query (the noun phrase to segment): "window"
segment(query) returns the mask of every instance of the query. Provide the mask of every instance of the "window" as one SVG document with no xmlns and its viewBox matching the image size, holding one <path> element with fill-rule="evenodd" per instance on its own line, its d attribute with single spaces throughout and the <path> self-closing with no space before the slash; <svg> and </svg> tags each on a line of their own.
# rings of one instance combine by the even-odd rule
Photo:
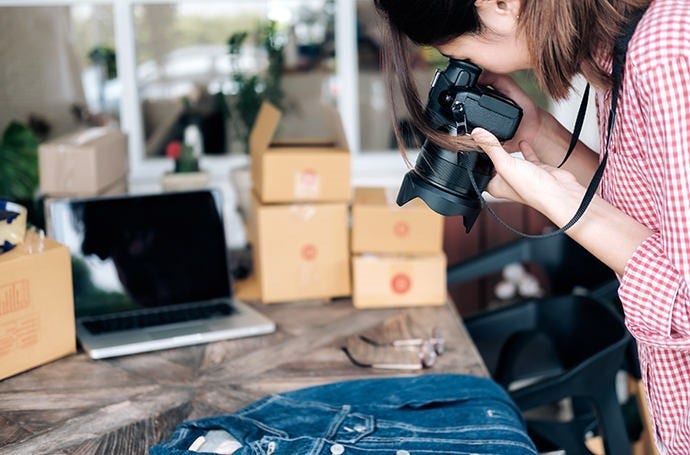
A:
<svg viewBox="0 0 690 455">
<path fill-rule="evenodd" d="M 223 115 L 223 103 L 232 110 L 242 84 L 253 83 L 265 89 L 266 79 L 251 82 L 253 76 L 266 73 L 271 58 L 262 40 L 270 26 L 275 45 L 282 48 L 283 67 L 282 78 L 286 128 L 293 136 L 312 135 L 322 120 L 310 106 L 323 102 L 337 104 L 352 150 L 354 184 L 397 185 L 406 169 L 393 144 L 387 109 L 387 95 L 380 71 L 375 65 L 377 52 L 374 41 L 376 12 L 366 0 L 139 0 L 3 0 L 0 20 L 9 34 L 13 20 L 26 35 L 35 35 L 35 46 L 15 55 L 9 52 L 0 56 L 3 67 L 11 59 L 14 71 L 8 76 L 17 81 L 31 82 L 36 89 L 7 90 L 5 116 L 44 110 L 55 123 L 54 134 L 74 127 L 75 104 L 83 107 L 83 121 L 116 121 L 130 136 L 130 180 L 134 185 L 158 179 L 172 164 L 161 156 L 168 140 L 179 137 L 190 112 L 202 118 L 216 134 L 205 138 L 207 169 L 224 179 L 230 169 L 247 162 L 240 128 Z M 230 37 L 247 34 L 237 54 L 230 53 Z M 32 67 L 19 62 L 22 55 L 34 55 L 38 60 Z M 420 68 L 420 79 L 431 78 L 433 69 Z M 41 34 L 34 33 L 37 17 L 41 17 Z M 19 92 L 31 94 L 31 99 L 16 99 Z M 19 17 L 34 23 L 20 25 Z M 56 55 L 64 60 L 56 64 Z M 0 118 L 5 125 L 10 118 Z"/>
<path fill-rule="evenodd" d="M 4 89 L 0 92 L 0 128 L 4 128 L 11 120 L 27 123 L 30 117 L 44 122 L 50 135 L 59 135 L 79 127 L 97 122 L 119 121 L 119 95 L 117 85 L 113 83 L 117 77 L 116 73 L 114 47 L 113 6 L 90 4 L 70 6 L 11 6 L 0 9 L 0 39 L 9 44 L 0 49 L 0 83 Z"/>
</svg>

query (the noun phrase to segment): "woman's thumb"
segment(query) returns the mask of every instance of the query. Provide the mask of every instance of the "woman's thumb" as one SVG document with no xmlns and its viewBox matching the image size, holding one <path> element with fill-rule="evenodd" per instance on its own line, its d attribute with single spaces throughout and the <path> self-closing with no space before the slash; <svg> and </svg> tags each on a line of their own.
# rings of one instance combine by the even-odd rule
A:
<svg viewBox="0 0 690 455">
<path fill-rule="evenodd" d="M 471 136 L 479 147 L 484 151 L 495 164 L 496 159 L 500 159 L 507 154 L 506 153 L 499 141 L 493 134 L 486 130 L 481 128 L 476 128 L 471 132 Z"/>
</svg>

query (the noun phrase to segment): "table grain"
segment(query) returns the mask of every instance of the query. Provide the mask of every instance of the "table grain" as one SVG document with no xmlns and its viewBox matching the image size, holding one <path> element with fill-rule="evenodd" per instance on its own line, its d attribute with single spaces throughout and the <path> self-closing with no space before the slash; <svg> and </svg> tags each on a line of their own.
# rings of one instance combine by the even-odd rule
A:
<svg viewBox="0 0 690 455">
<path fill-rule="evenodd" d="M 233 412 L 268 394 L 337 381 L 362 378 L 437 373 L 458 373 L 487 376 L 487 370 L 451 301 L 442 306 L 389 309 L 355 309 L 349 300 L 300 302 L 266 305 L 250 303 L 277 323 L 277 331 L 270 335 L 225 341 L 104 360 L 92 360 L 82 352 L 0 381 L 0 454 L 146 454 L 151 446 L 169 437 L 176 426 L 186 420 Z M 447 349 L 433 367 L 422 371 L 381 370 L 356 367 L 345 356 L 340 347 L 347 346 L 362 360 L 380 362 L 415 362 L 415 352 L 402 349 L 372 347 L 360 341 L 358 335 L 363 334 L 381 341 L 429 335 L 433 327 L 440 327 Z"/>
</svg>

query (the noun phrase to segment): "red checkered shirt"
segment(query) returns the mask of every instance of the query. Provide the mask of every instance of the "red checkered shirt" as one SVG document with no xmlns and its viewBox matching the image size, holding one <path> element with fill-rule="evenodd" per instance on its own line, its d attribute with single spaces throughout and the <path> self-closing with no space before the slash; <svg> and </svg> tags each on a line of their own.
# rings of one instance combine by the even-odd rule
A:
<svg viewBox="0 0 690 455">
<path fill-rule="evenodd" d="M 624 77 L 607 167 L 600 190 L 605 199 L 649 228 L 654 233 L 640 245 L 626 265 L 619 292 L 625 314 L 626 324 L 638 344 L 641 371 L 660 449 L 663 453 L 690 455 L 690 110 L 690 0 L 655 0 L 640 22 L 629 44 Z M 611 91 L 597 94 L 598 114 L 602 145 L 604 143 Z"/>
</svg>

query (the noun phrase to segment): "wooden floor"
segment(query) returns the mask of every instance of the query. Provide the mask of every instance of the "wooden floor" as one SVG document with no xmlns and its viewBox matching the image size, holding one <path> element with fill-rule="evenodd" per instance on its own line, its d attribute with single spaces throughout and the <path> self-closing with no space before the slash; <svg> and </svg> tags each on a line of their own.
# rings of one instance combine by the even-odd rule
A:
<svg viewBox="0 0 690 455">
<path fill-rule="evenodd" d="M 315 302 L 257 306 L 259 310 L 278 322 L 278 331 L 272 335 L 221 342 L 106 360 L 92 361 L 83 353 L 71 356 L 0 382 L 0 454 L 146 454 L 149 447 L 169 436 L 176 425 L 186 420 L 232 412 L 267 394 L 346 379 L 404 374 L 396 371 L 364 369 L 353 366 L 341 351 L 341 345 L 347 345 L 364 361 L 415 361 L 415 352 L 390 349 L 376 349 L 362 345 L 357 336 L 362 333 L 383 340 L 429 335 L 433 326 L 440 326 L 446 341 L 446 352 L 429 372 L 451 372 L 487 376 L 486 369 L 452 305 L 401 310 L 355 310 L 348 300 L 332 302 Z"/>
</svg>

